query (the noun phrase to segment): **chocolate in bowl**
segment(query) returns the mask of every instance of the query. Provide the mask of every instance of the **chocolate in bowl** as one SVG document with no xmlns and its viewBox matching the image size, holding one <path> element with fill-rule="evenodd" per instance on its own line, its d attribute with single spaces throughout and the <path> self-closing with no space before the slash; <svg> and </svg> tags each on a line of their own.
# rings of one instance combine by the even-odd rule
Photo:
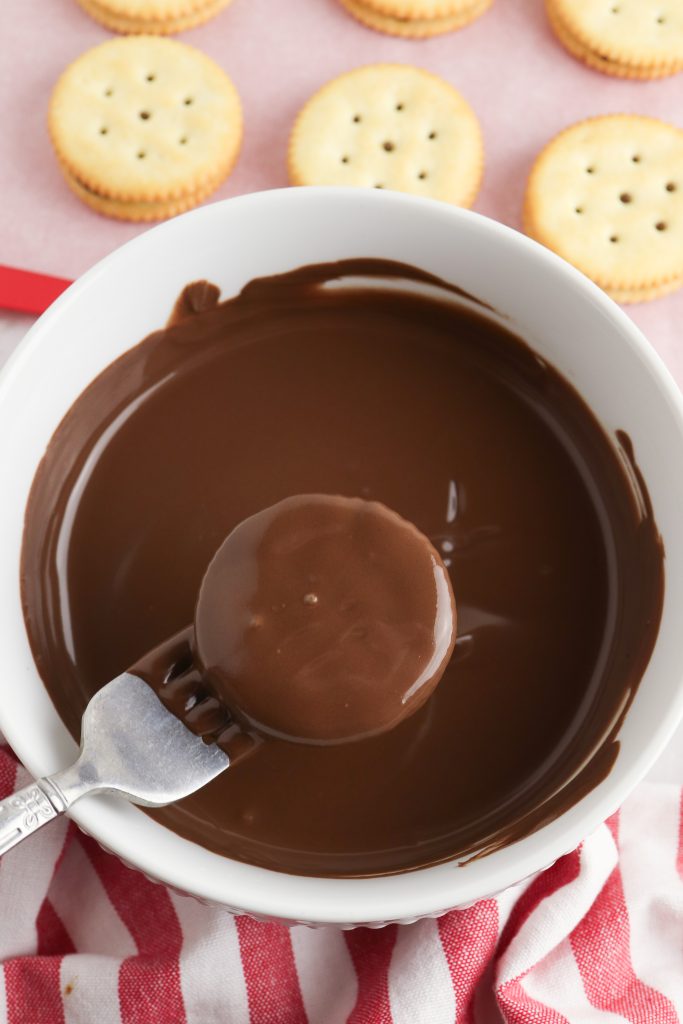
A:
<svg viewBox="0 0 683 1024">
<path fill-rule="evenodd" d="M 492 850 L 527 835 L 566 810 L 607 775 L 619 749 L 616 734 L 655 644 L 663 597 L 663 551 L 646 490 L 572 386 L 513 335 L 482 312 L 391 288 L 321 288 L 339 277 L 392 278 L 407 285 L 427 275 L 397 264 L 368 260 L 322 265 L 252 282 L 235 298 L 219 304 L 217 290 L 204 283 L 187 288 L 167 329 L 152 335 L 105 370 L 78 399 L 56 432 L 36 476 L 26 514 L 22 567 L 24 610 L 34 656 L 58 711 L 74 736 L 89 694 L 191 620 L 200 580 L 219 542 L 239 521 L 289 495 L 316 492 L 378 499 L 418 526 L 448 560 L 459 613 L 457 649 L 435 693 L 417 713 L 386 734 L 330 748 L 273 739 L 260 744 L 200 793 L 152 815 L 181 834 L 227 856 L 292 873 L 334 876 L 386 874 Z"/>
</svg>

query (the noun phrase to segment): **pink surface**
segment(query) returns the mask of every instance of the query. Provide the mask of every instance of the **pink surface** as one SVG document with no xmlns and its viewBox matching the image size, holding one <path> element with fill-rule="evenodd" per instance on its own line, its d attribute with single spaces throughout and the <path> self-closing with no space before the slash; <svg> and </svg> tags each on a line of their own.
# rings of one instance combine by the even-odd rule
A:
<svg viewBox="0 0 683 1024">
<path fill-rule="evenodd" d="M 418 64 L 443 75 L 462 91 L 482 120 L 488 163 L 483 188 L 474 209 L 518 228 L 524 184 L 535 154 L 552 135 L 571 122 L 599 113 L 636 112 L 660 117 L 683 127 L 682 76 L 648 83 L 620 81 L 587 69 L 567 55 L 548 30 L 541 0 L 496 0 L 490 11 L 466 30 L 427 41 L 405 41 L 378 34 L 354 22 L 334 0 L 237 0 L 212 22 L 178 37 L 210 54 L 233 77 L 246 109 L 244 148 L 234 172 L 215 198 L 286 185 L 285 151 L 289 129 L 300 106 L 324 81 L 355 66 L 370 62 L 394 61 Z M 24 0 L 4 0 L 0 71 L 0 100 L 3 146 L 0 164 L 0 262 L 75 278 L 105 254 L 144 229 L 99 217 L 73 198 L 61 178 L 44 127 L 50 90 L 62 69 L 83 50 L 111 36 L 70 0 L 49 0 L 38 5 Z M 683 290 L 676 295 L 628 309 L 683 386 L 683 346 L 679 343 L 677 325 L 683 322 Z"/>
</svg>

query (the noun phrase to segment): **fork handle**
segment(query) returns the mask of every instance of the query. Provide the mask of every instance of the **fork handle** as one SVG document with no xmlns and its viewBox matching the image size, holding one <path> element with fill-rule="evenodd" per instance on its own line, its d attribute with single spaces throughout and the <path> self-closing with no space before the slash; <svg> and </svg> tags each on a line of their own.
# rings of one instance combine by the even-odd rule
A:
<svg viewBox="0 0 683 1024">
<path fill-rule="evenodd" d="M 65 804 L 60 795 L 47 779 L 40 779 L 19 790 L 0 802 L 0 857 L 24 839 L 65 811 Z"/>
</svg>

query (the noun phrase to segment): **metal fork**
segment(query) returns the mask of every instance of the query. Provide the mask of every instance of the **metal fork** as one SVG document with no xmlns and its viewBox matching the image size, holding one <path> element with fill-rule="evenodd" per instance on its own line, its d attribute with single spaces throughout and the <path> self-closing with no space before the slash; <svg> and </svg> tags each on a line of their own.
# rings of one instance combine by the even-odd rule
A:
<svg viewBox="0 0 683 1024">
<path fill-rule="evenodd" d="M 157 695 L 141 678 L 124 672 L 93 696 L 83 715 L 80 756 L 72 766 L 45 778 L 39 779 L 0 802 L 0 856 L 54 818 L 68 810 L 76 801 L 87 795 L 104 792 L 119 795 L 134 803 L 149 806 L 161 806 L 182 798 L 202 787 L 226 769 L 231 761 L 218 746 L 207 744 L 164 707 Z"/>
</svg>

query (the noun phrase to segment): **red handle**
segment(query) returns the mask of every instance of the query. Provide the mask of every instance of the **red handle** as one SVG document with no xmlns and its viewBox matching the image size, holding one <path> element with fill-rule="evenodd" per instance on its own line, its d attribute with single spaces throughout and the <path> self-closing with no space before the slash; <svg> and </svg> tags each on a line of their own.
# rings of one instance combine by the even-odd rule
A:
<svg viewBox="0 0 683 1024">
<path fill-rule="evenodd" d="M 0 265 L 0 308 L 10 309 L 33 314 L 40 314 L 72 283 L 68 280 L 6 266 Z"/>
</svg>

